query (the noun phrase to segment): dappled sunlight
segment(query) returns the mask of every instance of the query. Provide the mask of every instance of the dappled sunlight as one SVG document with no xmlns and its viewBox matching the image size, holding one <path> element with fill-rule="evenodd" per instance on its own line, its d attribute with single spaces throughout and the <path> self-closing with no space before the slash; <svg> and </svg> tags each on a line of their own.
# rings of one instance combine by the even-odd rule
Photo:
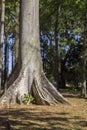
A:
<svg viewBox="0 0 87 130">
<path fill-rule="evenodd" d="M 85 99 L 73 98 L 68 99 L 71 101 L 73 100 L 74 106 L 64 105 L 60 104 L 56 106 L 46 106 L 34 105 L 30 104 L 29 106 L 23 106 L 23 105 L 19 107 L 20 106 L 11 106 L 9 116 L 9 118 L 11 122 L 13 130 L 78 130 L 86 130 L 87 128 L 87 114 L 86 116 L 87 108 L 85 103 Z"/>
</svg>

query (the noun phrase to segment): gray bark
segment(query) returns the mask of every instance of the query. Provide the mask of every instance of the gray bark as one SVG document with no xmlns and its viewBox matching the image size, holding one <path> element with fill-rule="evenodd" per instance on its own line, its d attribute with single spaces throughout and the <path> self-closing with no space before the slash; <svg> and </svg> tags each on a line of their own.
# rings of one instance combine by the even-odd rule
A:
<svg viewBox="0 0 87 130">
<path fill-rule="evenodd" d="M 36 103 L 39 104 L 44 104 L 55 105 L 59 103 L 59 102 L 67 104 L 69 104 L 69 103 L 54 87 L 48 80 L 44 74 L 42 66 L 42 61 L 40 53 L 39 36 L 39 0 L 21 0 L 21 17 L 20 35 L 21 53 L 21 55 L 22 67 L 18 77 L 14 82 L 8 89 L 2 97 L 1 96 L 0 102 L 3 103 L 4 101 L 13 102 L 15 103 L 18 100 L 20 100 L 20 104 L 25 93 L 27 94 L 29 93 L 33 95 L 36 100 Z"/>
</svg>

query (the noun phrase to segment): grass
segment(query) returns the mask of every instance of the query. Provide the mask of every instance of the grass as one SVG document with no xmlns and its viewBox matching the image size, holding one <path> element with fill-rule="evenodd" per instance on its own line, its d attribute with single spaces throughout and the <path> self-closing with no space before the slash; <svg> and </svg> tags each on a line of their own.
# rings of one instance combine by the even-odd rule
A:
<svg viewBox="0 0 87 130">
<path fill-rule="evenodd" d="M 9 116 L 10 121 L 12 125 L 12 129 L 15 130 L 87 130 L 87 99 L 83 99 L 78 97 L 78 95 L 73 94 L 73 95 L 64 93 L 64 96 L 67 97 L 70 102 L 72 102 L 72 104 L 71 106 L 67 105 L 64 105 L 60 104 L 56 106 L 48 106 L 34 105 L 30 104 L 28 107 L 28 105 L 24 106 L 18 106 L 20 105 L 12 106 L 10 107 Z"/>
</svg>

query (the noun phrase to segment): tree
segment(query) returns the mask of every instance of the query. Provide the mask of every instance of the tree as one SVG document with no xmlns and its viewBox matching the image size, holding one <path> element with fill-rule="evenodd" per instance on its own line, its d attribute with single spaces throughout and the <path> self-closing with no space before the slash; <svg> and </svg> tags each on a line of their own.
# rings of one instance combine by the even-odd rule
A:
<svg viewBox="0 0 87 130">
<path fill-rule="evenodd" d="M 15 40 L 16 42 L 14 47 L 15 51 L 15 55 L 14 53 L 15 59 L 16 64 L 18 61 L 18 56 L 19 42 L 19 8 L 20 10 L 19 6 L 20 8 L 19 0 L 15 0 L 15 16 L 16 14 L 15 19 L 15 24 L 16 22 L 15 29 L 15 33 L 14 31 L 15 35 Z"/>
<path fill-rule="evenodd" d="M 84 29 L 83 34 L 83 38 L 82 43 L 83 41 L 82 46 L 83 50 L 82 51 L 82 60 L 81 58 L 82 71 L 81 84 L 81 95 L 82 97 L 86 97 L 86 88 L 87 90 L 86 81 L 86 72 L 87 58 L 86 54 L 87 52 L 87 3 L 85 0 L 83 6 L 84 4 L 83 9 L 82 15 L 84 16 L 83 19 L 83 29 L 84 27 L 83 31 Z"/>
<path fill-rule="evenodd" d="M 4 26 L 5 12 L 5 0 L 2 0 L 1 3 L 1 10 L 2 8 L 1 13 L 1 27 L 0 40 L 0 90 L 1 88 L 1 79 L 2 65 L 2 47 L 4 43 Z"/>
<path fill-rule="evenodd" d="M 46 2 L 48 5 L 45 10 L 45 6 L 42 7 L 44 7 L 43 13 L 41 13 L 42 21 L 41 20 L 42 24 L 41 32 L 47 36 L 48 38 L 49 33 L 52 32 L 54 33 L 56 29 L 57 30 L 59 30 L 60 37 L 60 41 L 56 52 L 55 54 L 57 55 L 59 51 L 59 55 L 55 57 L 52 59 L 53 56 L 52 55 L 54 52 L 54 48 L 56 48 L 56 46 L 53 47 L 49 54 L 49 56 L 47 52 L 45 52 L 46 57 L 45 55 L 44 65 L 45 64 L 47 63 L 49 65 L 46 65 L 45 69 L 48 73 L 47 69 L 49 68 L 49 73 L 53 69 L 53 65 L 52 67 L 53 61 L 55 67 L 54 67 L 56 71 L 53 71 L 55 75 L 52 76 L 58 78 L 53 80 L 56 81 L 58 80 L 61 85 L 59 85 L 63 88 L 65 88 L 66 84 L 66 82 L 70 84 L 69 85 L 73 84 L 75 86 L 73 87 L 78 87 L 81 81 L 82 90 L 81 90 L 83 94 L 82 94 L 83 96 L 86 92 L 86 82 L 87 78 L 86 77 L 87 73 L 86 68 L 87 65 L 86 60 L 87 60 L 86 55 L 87 48 L 85 42 L 86 44 L 86 31 L 87 25 L 85 21 L 87 21 L 86 19 L 86 15 L 87 9 L 85 8 L 87 2 L 84 0 L 85 1 L 77 0 L 70 0 L 72 1 L 66 0 L 62 0 L 60 13 L 59 18 L 57 14 L 56 18 L 55 15 L 56 11 L 57 13 L 56 6 L 60 4 L 54 4 L 58 2 L 53 1 L 55 0 L 48 1 L 50 0 L 44 1 L 42 0 L 42 5 L 46 5 L 44 3 Z M 54 29 L 55 24 L 54 23 L 58 18 L 59 23 L 59 28 L 57 23 L 57 25 L 55 30 Z M 57 67 L 58 65 L 58 59 L 60 59 L 59 62 L 61 66 L 62 67 Z M 83 47 L 82 48 L 80 53 L 79 51 L 79 47 Z M 49 37 L 50 44 L 51 42 L 52 35 L 50 39 Z M 45 18 L 47 21 L 48 22 L 43 22 Z M 60 69 L 59 74 L 57 68 Z M 47 62 L 48 57 L 50 57 L 50 58 Z M 51 11 L 53 12 L 51 16 Z M 57 39 L 56 41 L 58 40 L 58 36 L 56 39 Z M 56 45 L 59 43 L 57 42 L 55 43 L 57 43 Z M 82 46 L 79 44 L 83 44 Z M 81 61 L 81 65 L 80 67 L 80 63 Z M 58 26 L 59 29 L 57 29 Z M 45 44 L 44 46 L 46 47 Z M 48 47 L 50 46 L 49 44 Z M 81 67 L 82 69 L 79 68 Z M 57 75 L 59 76 L 54 76 Z M 80 55 L 81 52 L 81 56 Z M 59 58 L 57 58 L 58 56 Z M 49 64 L 50 62 L 51 64 Z M 49 16 L 51 17 L 48 17 Z M 55 73 L 56 72 L 58 73 Z"/>
<path fill-rule="evenodd" d="M 59 23 L 60 9 L 60 3 L 61 5 L 60 1 L 60 0 L 57 2 L 57 5 L 55 14 L 56 16 L 54 25 L 55 27 L 54 32 L 54 36 L 55 48 L 54 61 L 55 61 L 54 66 L 54 74 L 55 80 L 57 84 L 57 90 L 60 85 L 60 65 L 61 67 L 60 63 L 61 65 L 60 60 L 59 47 L 59 37 L 58 39 L 59 35 L 58 37 L 59 33 Z"/>
<path fill-rule="evenodd" d="M 54 104 L 58 104 L 59 102 L 64 103 L 68 103 L 68 102 L 53 86 L 48 80 L 43 72 L 42 63 L 40 52 L 39 37 L 39 0 L 21 0 L 21 6 L 20 27 L 20 39 L 21 57 L 20 55 L 21 63 L 21 70 L 18 77 L 17 78 L 14 82 L 8 89 L 1 98 L 0 101 L 1 102 L 3 103 L 4 99 L 5 100 L 9 102 L 15 102 L 18 100 L 19 100 L 21 104 L 22 100 L 22 99 L 24 95 L 29 93 L 33 95 L 36 100 L 36 103 L 39 104 L 50 104 L 50 105 Z"/>
<path fill-rule="evenodd" d="M 14 42 L 15 43 L 11 44 L 10 49 L 11 47 L 10 51 L 12 51 L 12 58 L 13 56 L 12 60 L 13 58 L 12 63 L 13 64 L 12 67 L 13 65 L 12 69 L 12 73 L 10 73 L 10 76 L 8 73 L 8 77 L 6 85 L 7 83 L 7 87 L 11 85 L 17 77 L 19 73 L 21 68 L 20 67 L 20 51 L 19 47 L 20 49 L 19 44 L 19 18 L 20 8 L 20 4 L 19 0 L 14 0 L 16 1 L 11 1 L 10 3 L 10 0 L 7 4 L 9 5 L 7 6 L 11 8 L 9 9 L 8 7 L 8 10 L 10 10 L 12 17 L 11 15 L 12 20 L 9 19 L 8 17 L 9 20 L 8 19 L 7 24 L 8 22 L 10 20 L 10 21 L 14 21 L 12 22 L 11 22 L 9 26 L 11 27 L 8 29 L 7 28 L 7 33 L 9 36 L 8 32 L 10 32 L 10 34 L 12 34 L 11 40 L 12 38 Z M 18 73 L 16 73 L 17 70 Z M 8 14 L 6 15 L 8 16 Z"/>
</svg>

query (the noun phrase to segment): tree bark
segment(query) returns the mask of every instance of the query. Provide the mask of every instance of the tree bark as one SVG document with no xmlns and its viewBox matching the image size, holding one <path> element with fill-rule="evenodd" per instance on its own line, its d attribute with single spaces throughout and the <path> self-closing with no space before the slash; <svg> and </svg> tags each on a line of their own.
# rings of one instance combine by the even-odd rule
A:
<svg viewBox="0 0 87 130">
<path fill-rule="evenodd" d="M 19 49 L 19 16 L 20 10 L 19 9 L 20 5 L 19 2 L 20 4 L 19 0 L 15 0 L 15 16 L 16 16 L 15 20 L 16 24 L 15 29 L 15 41 L 16 41 L 15 45 L 14 49 L 15 47 L 15 63 L 18 63 Z"/>
<path fill-rule="evenodd" d="M 4 42 L 4 25 L 5 11 L 5 0 L 2 0 L 1 3 L 1 10 L 2 8 L 1 13 L 1 28 L 0 32 L 1 30 L 0 37 L 0 90 L 1 88 L 1 74 L 2 70 L 1 72 L 2 68 L 2 46 Z"/>
<path fill-rule="evenodd" d="M 81 95 L 82 97 L 86 97 L 86 60 L 83 54 L 82 65 L 82 72 L 81 85 Z"/>
<path fill-rule="evenodd" d="M 82 69 L 82 76 L 81 89 L 81 95 L 82 97 L 86 97 L 87 91 L 86 93 L 87 89 L 86 91 L 87 88 L 86 83 L 86 70 L 87 58 L 86 53 L 87 55 L 87 12 L 85 12 L 84 17 L 85 17 L 84 24 L 84 39 L 83 44 L 82 57 L 82 67 L 81 65 Z M 85 10 L 87 6 L 87 1 L 85 4 Z"/>
<path fill-rule="evenodd" d="M 69 104 L 69 103 L 54 87 L 48 80 L 45 75 L 43 71 L 42 65 L 42 61 L 40 52 L 39 37 L 39 0 L 21 0 L 21 13 L 20 22 L 21 20 L 20 27 L 20 39 L 21 51 L 21 55 L 22 67 L 18 77 L 14 82 L 8 89 L 1 98 L 0 101 L 2 103 L 5 101 L 9 102 L 9 103 L 18 101 L 21 103 L 22 103 L 22 99 L 24 96 L 24 94 L 28 94 L 28 93 L 32 94 L 36 101 L 36 104 L 44 104 L 55 105 L 59 103 L 59 102 L 62 103 Z"/>
<path fill-rule="evenodd" d="M 54 32 L 55 30 L 54 34 L 55 46 L 54 59 L 54 78 L 57 84 L 57 88 L 58 90 L 60 86 L 61 88 L 61 82 L 60 78 L 61 70 L 61 63 L 59 49 L 59 36 L 58 38 L 59 32 L 59 22 L 60 8 L 60 0 L 57 1 L 56 11 L 55 14 L 56 12 L 55 19 L 55 26 L 54 24 L 55 28 Z"/>
</svg>

